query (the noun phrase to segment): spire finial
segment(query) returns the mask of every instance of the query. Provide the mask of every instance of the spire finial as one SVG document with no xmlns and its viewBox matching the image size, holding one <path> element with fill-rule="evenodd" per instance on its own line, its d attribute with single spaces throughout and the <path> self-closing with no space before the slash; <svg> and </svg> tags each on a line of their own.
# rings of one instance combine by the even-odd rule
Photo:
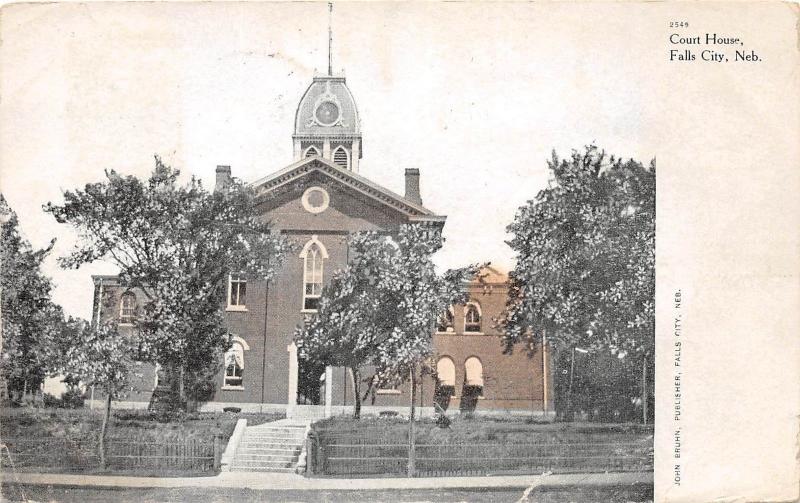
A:
<svg viewBox="0 0 800 503">
<path fill-rule="evenodd" d="M 328 75 L 332 77 L 332 13 L 333 3 L 329 1 L 328 5 L 329 9 L 329 24 L 328 57 Z"/>
</svg>

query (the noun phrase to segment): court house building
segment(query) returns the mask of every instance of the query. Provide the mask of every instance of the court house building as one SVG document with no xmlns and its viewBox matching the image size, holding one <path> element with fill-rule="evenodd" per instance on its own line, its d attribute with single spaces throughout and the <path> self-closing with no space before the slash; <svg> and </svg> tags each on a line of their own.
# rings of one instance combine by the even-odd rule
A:
<svg viewBox="0 0 800 503">
<path fill-rule="evenodd" d="M 342 368 L 322 368 L 310 386 L 301 382 L 302 371 L 292 339 L 295 328 L 316 312 L 321 292 L 335 270 L 344 268 L 349 260 L 348 234 L 359 231 L 377 231 L 391 236 L 403 224 L 416 223 L 441 231 L 447 221 L 434 199 L 423 202 L 420 191 L 421 169 L 404 167 L 405 185 L 401 194 L 372 182 L 363 154 L 364 142 L 356 102 L 343 76 L 329 74 L 315 76 L 297 105 L 292 138 L 294 158 L 286 167 L 249 183 L 259 193 L 259 212 L 274 228 L 296 244 L 296 252 L 287 257 L 269 282 L 233 275 L 229 279 L 225 318 L 232 342 L 216 381 L 213 396 L 200 409 L 216 410 L 234 406 L 246 411 L 286 411 L 288 415 L 319 417 L 353 410 L 353 377 Z M 548 389 L 552 380 L 547 356 L 539 351 L 530 357 L 523 349 L 504 355 L 494 320 L 503 311 L 508 291 L 508 278 L 503 272 L 489 267 L 467 286 L 469 303 L 452 307 L 440 318 L 434 338 L 437 377 L 423 376 L 416 397 L 423 413 L 432 413 L 435 401 L 448 410 L 507 411 L 548 414 L 554 409 Z M 117 317 L 122 330 L 133 330 L 137 309 L 144 297 L 119 285 L 115 276 L 94 276 L 96 321 Z M 387 390 L 375 385 L 363 403 L 364 414 L 390 410 L 406 412 L 409 404 L 408 384 Z M 143 367 L 127 398 L 117 406 L 148 407 L 158 386 L 158 371 Z M 232 174 L 230 166 L 216 166 L 216 185 L 220 189 L 230 182 Z"/>
</svg>

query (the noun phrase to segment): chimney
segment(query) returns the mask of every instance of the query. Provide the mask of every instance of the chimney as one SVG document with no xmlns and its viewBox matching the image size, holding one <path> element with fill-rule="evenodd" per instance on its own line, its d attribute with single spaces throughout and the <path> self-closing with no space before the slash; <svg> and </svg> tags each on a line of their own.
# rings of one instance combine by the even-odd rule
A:
<svg viewBox="0 0 800 503">
<path fill-rule="evenodd" d="M 231 170 L 230 166 L 222 165 L 217 165 L 216 170 L 216 181 L 214 191 L 226 191 L 230 185 L 231 181 Z"/>
<path fill-rule="evenodd" d="M 420 175 L 419 169 L 413 168 L 407 168 L 405 171 L 405 198 L 417 204 L 422 205 L 422 201 L 420 193 L 420 187 L 419 183 Z"/>
</svg>

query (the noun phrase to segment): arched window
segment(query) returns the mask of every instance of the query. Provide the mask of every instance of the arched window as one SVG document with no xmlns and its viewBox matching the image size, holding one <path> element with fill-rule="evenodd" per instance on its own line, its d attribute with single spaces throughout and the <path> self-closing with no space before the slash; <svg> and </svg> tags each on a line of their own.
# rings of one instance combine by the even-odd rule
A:
<svg viewBox="0 0 800 503">
<path fill-rule="evenodd" d="M 465 362 L 465 372 L 466 376 L 465 381 L 465 386 L 478 386 L 482 387 L 484 385 L 483 378 L 482 363 L 478 358 L 473 356 L 468 358 Z"/>
<path fill-rule="evenodd" d="M 335 150 L 333 154 L 333 162 L 339 166 L 343 168 L 348 169 L 349 165 L 349 156 L 347 150 L 342 146 L 338 146 Z"/>
<path fill-rule="evenodd" d="M 119 324 L 132 324 L 136 318 L 136 298 L 134 293 L 130 292 L 126 292 L 121 296 L 120 303 L 120 307 Z"/>
<path fill-rule="evenodd" d="M 244 350 L 243 346 L 240 342 L 235 341 L 225 355 L 225 364 L 224 387 L 233 388 L 243 388 L 244 356 Z"/>
<path fill-rule="evenodd" d="M 437 319 L 437 332 L 443 333 L 450 332 L 454 332 L 454 313 L 452 307 L 448 307 Z"/>
<path fill-rule="evenodd" d="M 311 240 L 307 242 L 302 251 L 300 256 L 304 261 L 303 290 L 303 305 L 302 309 L 305 311 L 317 311 L 323 284 L 323 262 L 328 256 L 326 249 L 314 234 Z"/>
<path fill-rule="evenodd" d="M 453 361 L 450 357 L 444 356 L 439 359 L 436 366 L 438 380 L 440 386 L 455 386 L 455 366 Z"/>
<path fill-rule="evenodd" d="M 314 145 L 310 146 L 306 149 L 304 157 L 306 158 L 314 156 L 318 156 L 320 155 L 319 151 Z"/>
<path fill-rule="evenodd" d="M 465 332 L 473 332 L 477 333 L 481 332 L 481 314 L 480 307 L 477 303 L 471 302 L 465 306 Z"/>
</svg>

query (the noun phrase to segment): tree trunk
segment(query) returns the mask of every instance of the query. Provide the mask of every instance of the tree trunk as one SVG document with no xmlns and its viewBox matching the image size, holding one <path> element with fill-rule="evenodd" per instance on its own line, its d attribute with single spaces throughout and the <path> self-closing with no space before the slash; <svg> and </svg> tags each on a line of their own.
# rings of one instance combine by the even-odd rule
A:
<svg viewBox="0 0 800 503">
<path fill-rule="evenodd" d="M 100 463 L 102 469 L 106 469 L 106 436 L 110 420 L 112 397 L 111 393 L 107 391 L 106 405 L 101 429 L 100 440 Z"/>
<path fill-rule="evenodd" d="M 409 445 L 408 452 L 409 450 L 408 467 L 408 477 L 414 477 L 415 471 L 415 431 L 414 427 L 415 417 L 415 393 L 416 389 L 415 374 L 415 368 L 412 366 L 410 373 L 410 384 L 411 388 L 410 395 L 410 404 L 409 427 L 408 438 L 409 436 Z"/>
<path fill-rule="evenodd" d="M 569 382 L 567 396 L 567 401 L 565 415 L 565 419 L 568 423 L 574 421 L 574 416 L 573 412 L 572 399 L 574 377 L 575 357 L 575 349 L 573 346 L 571 353 L 570 367 Z"/>
<path fill-rule="evenodd" d="M 552 394 L 556 421 L 563 421 L 565 413 L 564 407 L 563 386 L 561 386 L 562 377 L 561 366 L 561 361 L 563 350 L 559 349 L 558 345 L 551 345 L 552 353 L 552 358 L 548 363 L 548 368 L 550 362 L 554 365 L 555 369 L 548 369 L 548 378 L 552 377 L 550 384 L 551 386 L 549 390 Z"/>
<path fill-rule="evenodd" d="M 357 367 L 353 366 L 355 367 L 351 367 L 351 374 L 353 378 L 354 396 L 354 419 L 360 419 L 361 407 L 360 384 L 360 373 Z"/>
<path fill-rule="evenodd" d="M 642 402 L 643 420 L 643 424 L 648 424 L 648 404 L 647 381 L 647 366 L 648 362 L 647 355 L 643 356 L 642 377 Z"/>
<path fill-rule="evenodd" d="M 183 364 L 181 364 L 179 369 L 178 382 L 178 394 L 179 406 L 180 410 L 185 410 L 186 401 L 185 396 L 185 388 L 184 383 L 185 373 L 185 369 Z"/>
</svg>

